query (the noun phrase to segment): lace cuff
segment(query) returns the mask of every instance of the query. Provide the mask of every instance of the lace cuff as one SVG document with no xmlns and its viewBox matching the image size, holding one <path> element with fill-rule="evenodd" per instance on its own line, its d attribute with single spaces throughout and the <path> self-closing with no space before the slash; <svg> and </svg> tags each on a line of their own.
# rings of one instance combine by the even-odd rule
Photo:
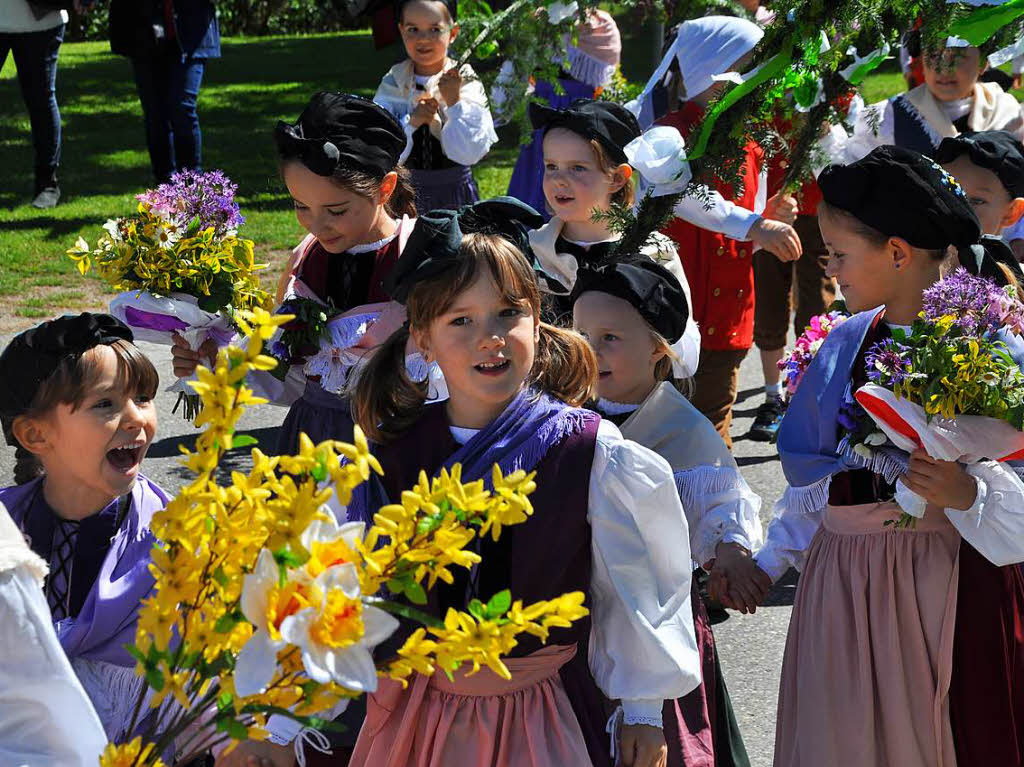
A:
<svg viewBox="0 0 1024 767">
<path fill-rule="evenodd" d="M 643 724 L 659 728 L 663 727 L 662 714 L 664 700 L 622 700 L 621 705 L 623 713 L 623 725 L 630 725 Z"/>
</svg>

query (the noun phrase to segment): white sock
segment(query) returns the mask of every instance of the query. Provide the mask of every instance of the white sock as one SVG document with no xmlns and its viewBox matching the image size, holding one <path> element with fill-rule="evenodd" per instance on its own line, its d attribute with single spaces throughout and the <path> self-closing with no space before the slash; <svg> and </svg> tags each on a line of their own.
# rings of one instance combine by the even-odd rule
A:
<svg viewBox="0 0 1024 767">
<path fill-rule="evenodd" d="M 765 384 L 764 389 L 767 397 L 782 398 L 782 384 L 780 380 L 774 384 Z"/>
</svg>

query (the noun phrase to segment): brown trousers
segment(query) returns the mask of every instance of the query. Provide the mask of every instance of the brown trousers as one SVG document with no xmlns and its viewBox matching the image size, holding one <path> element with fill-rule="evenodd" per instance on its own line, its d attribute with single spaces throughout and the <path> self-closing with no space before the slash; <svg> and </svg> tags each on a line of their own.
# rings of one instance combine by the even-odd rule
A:
<svg viewBox="0 0 1024 767">
<path fill-rule="evenodd" d="M 713 350 L 701 348 L 698 368 L 693 380 L 695 390 L 691 400 L 692 404 L 709 419 L 731 450 L 732 442 L 729 433 L 732 415 L 732 408 L 736 400 L 738 387 L 738 375 L 740 366 L 748 351 L 747 349 L 733 350 Z"/>
<path fill-rule="evenodd" d="M 760 249 L 754 254 L 755 300 L 754 341 L 758 348 L 769 352 L 785 348 L 793 302 L 795 301 L 794 331 L 798 337 L 814 316 L 822 314 L 835 299 L 834 281 L 826 276 L 819 257 L 828 255 L 822 240 L 816 216 L 799 215 L 794 225 L 803 247 L 802 257 L 796 262 L 781 262 L 771 253 Z"/>
</svg>

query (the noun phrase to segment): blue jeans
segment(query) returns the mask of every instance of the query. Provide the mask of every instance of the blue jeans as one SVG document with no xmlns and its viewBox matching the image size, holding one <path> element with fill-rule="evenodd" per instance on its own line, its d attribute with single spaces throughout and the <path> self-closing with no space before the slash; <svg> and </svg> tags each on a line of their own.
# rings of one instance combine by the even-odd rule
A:
<svg viewBox="0 0 1024 767">
<path fill-rule="evenodd" d="M 148 150 L 154 175 L 159 183 L 166 181 L 174 171 L 187 169 L 201 169 L 201 155 L 202 141 L 197 108 L 197 101 L 206 59 L 189 57 L 183 60 L 176 46 L 169 46 L 145 56 L 132 57 L 133 70 L 144 117 Z"/>
<path fill-rule="evenodd" d="M 0 68 L 4 63 L 9 53 L 13 53 L 21 92 L 29 114 L 34 152 L 34 161 L 36 193 L 47 187 L 56 186 L 56 172 L 61 156 L 61 119 L 55 89 L 59 46 L 63 42 L 64 24 L 50 29 L 37 32 L 17 33 L 0 33 Z"/>
</svg>

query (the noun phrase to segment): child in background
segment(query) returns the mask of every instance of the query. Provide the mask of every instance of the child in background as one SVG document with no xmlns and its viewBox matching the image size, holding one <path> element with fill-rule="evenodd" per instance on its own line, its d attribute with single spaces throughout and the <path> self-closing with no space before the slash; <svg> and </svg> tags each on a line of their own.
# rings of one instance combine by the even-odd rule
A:
<svg viewBox="0 0 1024 767">
<path fill-rule="evenodd" d="M 0 356 L 0 422 L 7 443 L 16 449 L 15 486 L 0 490 L 0 500 L 35 552 L 50 566 L 44 589 L 60 643 L 96 709 L 110 740 L 127 735 L 133 707 L 146 683 L 135 674 L 136 661 L 124 647 L 134 643 L 140 601 L 148 596 L 155 580 L 149 571 L 150 550 L 156 541 L 148 529 L 153 514 L 166 506 L 167 494 L 140 473 L 140 465 L 155 436 L 157 417 L 153 398 L 158 388 L 158 376 L 150 360 L 133 344 L 131 330 L 110 315 L 85 313 L 47 321 L 15 337 Z"/>
<path fill-rule="evenodd" d="M 691 555 L 695 562 L 710 569 L 710 562 L 749 557 L 761 543 L 760 498 L 750 490 L 725 444 L 712 426 L 672 384 L 671 346 L 683 332 L 689 315 L 686 297 L 674 275 L 657 264 L 638 256 L 635 260 L 581 267 L 572 295 L 574 327 L 587 339 L 596 354 L 599 374 L 595 410 L 618 426 L 623 436 L 656 452 L 669 462 L 688 522 Z M 740 767 L 749 763 L 719 663 L 710 622 L 694 578 L 691 601 L 702 666 L 702 685 L 683 698 L 664 702 L 663 715 L 670 767 Z"/>
<path fill-rule="evenodd" d="M 397 4 L 399 28 L 409 59 L 393 66 L 381 82 L 373 99 L 403 123 L 412 148 L 404 164 L 412 171 L 412 182 L 416 192 L 416 208 L 422 212 L 443 208 L 452 208 L 478 201 L 479 193 L 470 168 L 483 158 L 497 139 L 483 86 L 468 63 L 459 68 L 446 52 L 459 31 L 455 18 L 455 3 L 438 0 L 405 0 Z"/>
<path fill-rule="evenodd" d="M 666 748 L 661 726 L 663 700 L 684 696 L 699 684 L 699 662 L 691 618 L 689 533 L 669 466 L 658 455 L 621 437 L 614 425 L 577 406 L 591 398 L 597 370 L 593 352 L 579 335 L 540 322 L 540 295 L 531 265 L 520 249 L 526 246 L 526 226 L 536 213 L 518 203 L 492 201 L 432 222 L 431 227 L 419 226 L 395 272 L 395 296 L 406 301 L 410 321 L 369 362 L 356 391 L 358 421 L 382 447 L 374 449 L 384 467 L 383 492 L 391 500 L 423 469 L 429 476 L 461 462 L 463 482 L 491 476 L 493 464 L 537 471 L 532 517 L 496 541 L 480 541 L 483 564 L 432 591 L 426 610 L 443 616 L 445 607 L 507 587 L 526 603 L 572 591 L 584 592 L 591 618 L 552 632 L 546 647 L 527 638 L 505 659 L 513 678 L 507 682 L 485 668 L 473 676 L 414 676 L 407 689 L 383 679 L 373 695 L 351 764 L 396 767 L 417 764 L 528 767 L 611 764 L 603 696 L 622 701 L 625 719 L 616 743 L 624 764 L 653 767 L 663 762 Z M 408 338 L 443 371 L 451 395 L 445 403 L 424 406 L 424 389 L 410 384 L 401 365 Z M 365 519 L 371 507 L 357 497 L 348 510 L 350 518 Z"/>
</svg>

